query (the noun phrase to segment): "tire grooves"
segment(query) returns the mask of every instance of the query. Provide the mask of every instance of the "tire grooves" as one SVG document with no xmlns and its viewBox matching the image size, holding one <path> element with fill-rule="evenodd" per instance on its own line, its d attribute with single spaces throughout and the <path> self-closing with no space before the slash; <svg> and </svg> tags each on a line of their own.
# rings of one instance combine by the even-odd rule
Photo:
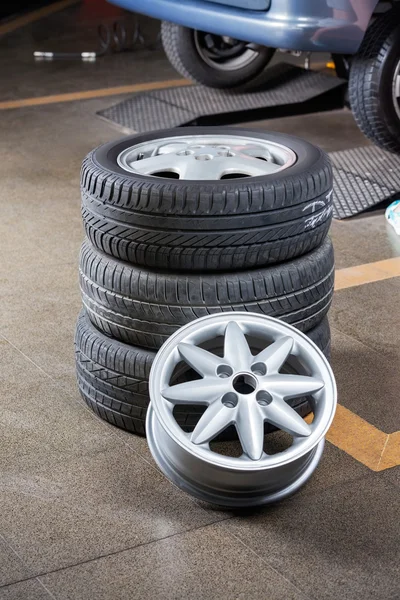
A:
<svg viewBox="0 0 400 600">
<path fill-rule="evenodd" d="M 78 387 L 85 402 L 103 419 L 114 425 L 136 434 L 145 435 L 145 417 L 149 401 L 148 390 L 148 379 L 152 362 L 155 356 L 155 352 L 127 345 L 107 337 L 94 327 L 83 310 L 78 319 L 75 340 Z M 330 335 L 328 323 L 326 319 L 308 334 L 329 358 L 330 346 Z M 202 414 L 197 407 L 183 408 L 176 413 L 177 422 L 184 428 L 193 428 Z M 311 411 L 305 399 L 296 399 L 294 406 L 303 417 Z"/>
<path fill-rule="evenodd" d="M 333 294 L 334 274 L 334 259 L 331 241 L 327 239 L 320 248 L 287 264 L 276 267 L 216 275 L 190 275 L 145 271 L 97 252 L 86 241 L 82 247 L 80 263 L 80 282 L 83 301 L 91 320 L 102 332 L 128 343 L 156 349 L 160 347 L 167 337 L 184 324 L 202 316 L 219 312 L 245 310 L 273 316 L 294 324 L 304 331 L 314 326 L 328 311 Z"/>
</svg>

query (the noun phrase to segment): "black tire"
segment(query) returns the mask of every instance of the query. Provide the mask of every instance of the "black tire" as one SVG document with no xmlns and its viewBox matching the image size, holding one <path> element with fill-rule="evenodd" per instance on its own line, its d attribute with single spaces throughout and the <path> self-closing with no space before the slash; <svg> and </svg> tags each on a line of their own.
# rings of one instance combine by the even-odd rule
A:
<svg viewBox="0 0 400 600">
<path fill-rule="evenodd" d="M 127 345 L 107 337 L 95 328 L 83 310 L 78 319 L 75 340 L 77 379 L 80 392 L 84 400 L 93 411 L 104 420 L 118 427 L 135 434 L 145 435 L 145 421 L 147 408 L 149 403 L 148 380 L 152 363 L 156 353 L 142 348 Z M 324 319 L 319 325 L 307 334 L 329 359 L 330 353 L 330 333 L 328 320 Z M 174 413 L 179 424 L 186 430 L 192 430 L 202 413 L 200 407 L 182 407 Z M 292 405 L 301 416 L 306 416 L 310 411 L 307 399 L 296 399 L 292 401 Z M 268 426 L 265 432 L 274 431 L 274 427 Z M 185 379 L 180 378 L 177 382 Z"/>
<path fill-rule="evenodd" d="M 195 38 L 201 36 L 201 32 L 172 23 L 163 21 L 161 27 L 161 37 L 164 50 L 169 61 L 176 71 L 184 77 L 206 86 L 216 88 L 233 88 L 244 85 L 256 79 L 272 59 L 275 49 L 260 46 L 257 50 L 258 55 L 248 64 L 237 69 L 231 70 L 221 70 L 217 64 L 208 64 L 200 52 Z"/>
<path fill-rule="evenodd" d="M 198 271 L 211 270 L 215 271 L 245 269 L 288 260 L 305 253 L 320 245 L 328 232 L 332 217 L 332 172 L 329 159 L 323 151 L 305 141 L 282 134 L 226 128 L 226 135 L 246 135 L 286 145 L 298 155 L 295 164 L 273 175 L 229 180 L 207 181 L 181 180 L 135 174 L 126 171 L 117 164 L 117 157 L 123 150 L 135 144 L 154 139 L 183 135 L 181 130 L 169 130 L 130 137 L 99 147 L 88 155 L 83 163 L 81 183 L 83 220 L 88 238 L 100 250 L 122 260 L 150 268 Z M 215 134 L 215 128 L 185 128 L 185 135 Z"/>
<path fill-rule="evenodd" d="M 400 105 L 393 96 L 392 88 L 396 69 L 400 60 L 400 8 L 396 7 L 383 15 L 377 17 L 367 31 L 358 54 L 353 58 L 350 71 L 349 86 L 349 95 L 351 108 L 358 126 L 365 135 L 376 144 L 389 151 L 400 153 Z"/>
<path fill-rule="evenodd" d="M 82 247 L 80 259 L 80 283 L 83 302 L 91 320 L 105 334 L 128 343 L 157 350 L 170 335 L 183 325 L 207 314 L 230 311 L 243 311 L 256 312 L 279 318 L 305 331 L 314 327 L 326 315 L 332 299 L 334 279 L 334 255 L 331 241 L 328 237 L 319 248 L 304 256 L 274 267 L 232 273 L 195 275 L 146 271 L 116 260 L 98 252 L 86 240 Z"/>
</svg>

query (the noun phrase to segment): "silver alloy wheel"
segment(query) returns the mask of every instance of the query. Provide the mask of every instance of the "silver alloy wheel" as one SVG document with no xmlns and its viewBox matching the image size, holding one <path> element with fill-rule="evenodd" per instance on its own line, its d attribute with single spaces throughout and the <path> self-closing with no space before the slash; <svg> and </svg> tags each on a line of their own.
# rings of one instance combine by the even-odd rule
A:
<svg viewBox="0 0 400 600">
<path fill-rule="evenodd" d="M 255 49 L 249 48 L 245 42 L 241 42 L 225 36 L 215 36 L 194 30 L 194 40 L 197 51 L 199 55 L 206 64 L 214 69 L 222 71 L 231 71 L 240 69 L 245 67 L 252 63 L 258 57 L 259 53 Z M 226 48 L 226 51 L 219 51 L 215 48 L 215 44 L 211 43 L 207 44 L 207 37 L 213 42 L 218 38 Z"/>
<path fill-rule="evenodd" d="M 146 427 L 147 440 L 153 457 L 164 474 L 181 488 L 196 497 L 221 506 L 240 507 L 261 505 L 277 501 L 293 493 L 308 480 L 319 461 L 324 447 L 324 437 L 333 419 L 336 405 L 336 387 L 334 377 L 328 362 L 322 353 L 309 338 L 291 326 L 274 318 L 252 313 L 210 315 L 185 325 L 168 339 L 157 354 L 152 366 L 149 383 L 151 400 L 147 414 Z M 236 427 L 243 453 L 239 457 L 223 455 L 214 451 L 211 442 L 231 424 Z M 265 420 L 293 437 L 292 446 L 274 454 L 264 452 L 264 424 Z M 183 405 L 204 405 L 206 409 L 191 434 L 185 433 L 174 419 L 174 406 Z M 313 408 L 314 418 L 309 425 L 285 401 L 300 396 L 307 396 Z M 182 360 L 200 375 L 200 379 L 170 386 L 172 373 Z M 223 336 L 223 358 L 200 346 L 211 344 Z M 264 349 L 253 356 L 250 348 L 252 339 L 262 340 Z M 294 373 L 288 375 L 281 372 L 287 364 Z"/>
<path fill-rule="evenodd" d="M 394 104 L 395 109 L 398 117 L 400 120 L 400 60 L 396 68 L 393 80 L 392 89 L 392 96 Z"/>
<path fill-rule="evenodd" d="M 120 153 L 117 159 L 118 165 L 127 171 L 147 176 L 170 177 L 188 180 L 215 180 L 245 177 L 265 176 L 276 173 L 294 164 L 297 158 L 295 153 L 289 148 L 283 145 L 257 138 L 237 135 L 194 135 L 190 136 L 179 136 L 156 139 L 131 146 Z"/>
</svg>

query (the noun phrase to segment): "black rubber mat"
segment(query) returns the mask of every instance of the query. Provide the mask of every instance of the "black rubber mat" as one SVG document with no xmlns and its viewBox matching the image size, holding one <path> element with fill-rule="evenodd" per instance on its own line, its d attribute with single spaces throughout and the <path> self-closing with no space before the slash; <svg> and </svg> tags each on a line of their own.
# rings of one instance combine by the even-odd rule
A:
<svg viewBox="0 0 400 600">
<path fill-rule="evenodd" d="M 285 111 L 278 113 L 274 109 L 289 108 L 291 112 L 308 112 L 319 109 L 309 103 L 324 95 L 325 101 L 320 104 L 325 109 L 338 108 L 343 102 L 343 90 L 346 84 L 338 78 L 284 63 L 270 68 L 267 72 L 268 80 L 263 82 L 263 88 L 253 92 L 237 93 L 211 89 L 198 85 L 175 87 L 138 94 L 105 110 L 99 111 L 98 115 L 132 131 L 141 132 L 192 124 L 222 124 L 238 122 L 245 120 L 254 120 L 262 110 L 262 118 L 284 116 Z"/>
<path fill-rule="evenodd" d="M 334 169 L 334 197 L 333 202 L 334 206 L 333 215 L 335 219 L 342 219 L 354 216 L 383 202 L 392 200 L 400 195 L 400 157 L 373 146 L 367 146 L 331 153 L 330 156 Z"/>
</svg>

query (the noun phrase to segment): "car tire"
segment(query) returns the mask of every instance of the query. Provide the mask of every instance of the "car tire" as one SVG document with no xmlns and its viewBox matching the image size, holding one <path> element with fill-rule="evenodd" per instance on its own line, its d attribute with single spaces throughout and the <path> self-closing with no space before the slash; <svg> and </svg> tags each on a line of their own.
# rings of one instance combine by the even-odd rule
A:
<svg viewBox="0 0 400 600">
<path fill-rule="evenodd" d="M 87 241 L 83 244 L 80 257 L 80 283 L 83 302 L 91 320 L 103 333 L 127 343 L 153 349 L 159 349 L 169 336 L 183 325 L 207 314 L 230 311 L 246 311 L 269 315 L 283 320 L 304 331 L 311 329 L 326 315 L 332 299 L 334 280 L 334 255 L 331 240 L 327 238 L 319 248 L 290 262 L 267 268 L 219 274 L 188 274 L 159 271 L 147 271 L 109 257 L 93 248 Z"/>
<path fill-rule="evenodd" d="M 323 151 L 305 141 L 284 134 L 224 128 L 222 135 L 247 137 L 263 143 L 271 143 L 287 149 L 295 162 L 273 174 L 236 179 L 204 180 L 173 179 L 130 172 L 118 164 L 118 159 L 124 151 L 138 144 L 185 136 L 200 136 L 217 135 L 215 128 L 199 127 L 155 132 L 130 137 L 99 147 L 88 155 L 83 163 L 81 180 L 83 220 L 87 235 L 94 246 L 105 253 L 125 261 L 148 268 L 188 271 L 222 271 L 244 269 L 285 261 L 308 252 L 320 245 L 328 232 L 332 217 L 332 171 L 329 159 Z"/>
<path fill-rule="evenodd" d="M 391 152 L 400 153 L 400 9 L 397 7 L 382 15 L 377 17 L 367 31 L 359 51 L 352 61 L 349 80 L 349 91 L 350 105 L 357 123 L 362 132 L 377 145 Z"/>
<path fill-rule="evenodd" d="M 222 40 L 222 36 L 214 36 L 172 23 L 163 21 L 161 27 L 161 36 L 163 48 L 170 63 L 178 73 L 184 77 L 208 87 L 229 89 L 244 85 L 254 81 L 270 62 L 276 49 L 258 45 L 254 50 L 248 50 L 243 42 L 236 42 L 241 54 L 234 58 L 213 56 L 202 41 L 206 38 Z M 245 52 L 248 56 L 247 62 Z"/>
<path fill-rule="evenodd" d="M 129 432 L 145 436 L 145 421 L 149 398 L 148 382 L 151 366 L 156 354 L 152 351 L 122 343 L 106 336 L 94 327 L 83 309 L 77 321 L 75 340 L 76 364 L 78 387 L 85 402 L 103 420 Z M 328 320 L 325 318 L 321 323 L 307 334 L 329 359 L 330 353 L 330 333 Z M 202 413 L 199 407 L 183 406 L 174 412 L 177 421 L 184 430 L 189 431 L 193 429 Z M 305 416 L 311 411 L 306 398 L 296 398 L 291 404 L 301 416 Z M 175 382 L 186 381 L 185 373 L 181 373 Z M 273 426 L 266 426 L 266 433 L 274 430 Z"/>
</svg>

